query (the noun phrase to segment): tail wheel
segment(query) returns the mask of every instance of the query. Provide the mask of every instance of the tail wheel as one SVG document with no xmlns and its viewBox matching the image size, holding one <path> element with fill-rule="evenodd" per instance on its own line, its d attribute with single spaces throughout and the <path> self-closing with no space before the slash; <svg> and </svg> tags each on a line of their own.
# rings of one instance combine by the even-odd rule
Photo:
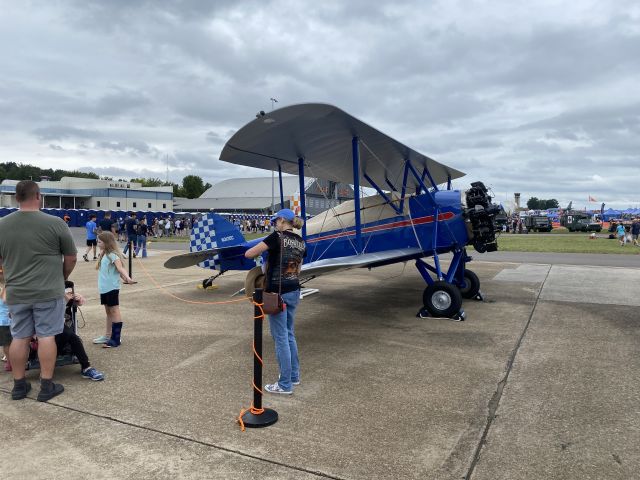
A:
<svg viewBox="0 0 640 480">
<path fill-rule="evenodd" d="M 429 314 L 435 317 L 444 317 L 451 318 L 460 312 L 462 304 L 462 297 L 459 289 L 455 286 L 444 281 L 437 281 L 425 289 L 423 295 L 423 303 Z"/>
<path fill-rule="evenodd" d="M 465 269 L 464 274 L 464 285 L 460 287 L 460 293 L 463 298 L 469 299 L 473 298 L 477 295 L 480 290 L 480 281 L 477 275 L 473 271 Z"/>
</svg>

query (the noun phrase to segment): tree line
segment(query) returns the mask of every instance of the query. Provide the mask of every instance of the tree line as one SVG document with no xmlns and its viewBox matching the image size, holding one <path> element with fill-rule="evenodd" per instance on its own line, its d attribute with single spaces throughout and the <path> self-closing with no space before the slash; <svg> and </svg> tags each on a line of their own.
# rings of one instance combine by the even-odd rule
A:
<svg viewBox="0 0 640 480">
<path fill-rule="evenodd" d="M 74 177 L 107 180 L 125 182 L 134 182 L 141 183 L 143 187 L 168 186 L 172 186 L 174 197 L 199 198 L 205 191 L 211 187 L 211 184 L 204 182 L 202 178 L 196 175 L 188 175 L 183 178 L 181 184 L 170 182 L 166 182 L 158 178 L 149 178 L 117 179 L 107 176 L 100 176 L 92 172 L 82 172 L 75 170 L 70 171 L 61 169 L 45 169 L 35 166 L 23 164 L 18 164 L 14 162 L 5 162 L 0 164 L 0 182 L 6 179 L 17 180 L 30 180 L 39 181 L 44 178 L 53 181 L 58 181 L 65 177 Z"/>
<path fill-rule="evenodd" d="M 529 210 L 544 210 L 552 208 L 559 208 L 559 202 L 555 199 L 539 199 L 536 197 L 531 197 L 527 202 L 527 206 Z"/>
</svg>

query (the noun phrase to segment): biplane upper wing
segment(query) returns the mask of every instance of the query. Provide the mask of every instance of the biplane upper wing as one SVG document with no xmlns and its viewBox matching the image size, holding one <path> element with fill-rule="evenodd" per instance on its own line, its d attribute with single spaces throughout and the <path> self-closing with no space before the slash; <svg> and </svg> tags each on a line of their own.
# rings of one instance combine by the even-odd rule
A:
<svg viewBox="0 0 640 480">
<path fill-rule="evenodd" d="M 429 172 L 435 183 L 439 184 L 464 176 L 464 173 L 440 163 L 412 149 L 334 106 L 323 104 L 308 103 L 290 106 L 269 112 L 255 119 L 236 132 L 223 148 L 220 159 L 235 164 L 299 175 L 298 159 L 304 159 L 304 165 L 310 167 L 304 171 L 308 176 L 338 182 L 353 183 L 352 150 L 352 138 L 357 137 L 360 143 L 360 169 L 361 185 L 368 178 L 380 186 L 401 187 L 405 160 L 410 160 L 415 169 L 424 169 Z M 416 184 L 407 184 L 407 194 L 416 190 Z"/>
<path fill-rule="evenodd" d="M 302 265 L 301 274 L 304 278 L 314 277 L 338 271 L 356 268 L 370 268 L 405 261 L 422 257 L 425 255 L 421 248 L 405 248 L 403 249 L 396 249 L 373 253 L 366 253 L 355 256 L 328 258 Z"/>
</svg>

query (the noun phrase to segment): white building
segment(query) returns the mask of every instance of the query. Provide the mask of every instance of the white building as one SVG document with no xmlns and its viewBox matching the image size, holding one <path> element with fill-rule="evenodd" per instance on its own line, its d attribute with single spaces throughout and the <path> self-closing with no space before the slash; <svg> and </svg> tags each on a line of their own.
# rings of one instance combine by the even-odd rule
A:
<svg viewBox="0 0 640 480">
<path fill-rule="evenodd" d="M 43 199 L 42 208 L 88 209 L 106 210 L 165 211 L 173 211 L 173 190 L 171 186 L 143 187 L 141 183 L 131 182 L 123 182 L 72 177 L 64 177 L 59 181 L 44 181 L 38 182 Z M 15 198 L 15 187 L 18 181 L 14 180 L 4 180 L 0 185 L 0 207 L 18 207 Z"/>
</svg>

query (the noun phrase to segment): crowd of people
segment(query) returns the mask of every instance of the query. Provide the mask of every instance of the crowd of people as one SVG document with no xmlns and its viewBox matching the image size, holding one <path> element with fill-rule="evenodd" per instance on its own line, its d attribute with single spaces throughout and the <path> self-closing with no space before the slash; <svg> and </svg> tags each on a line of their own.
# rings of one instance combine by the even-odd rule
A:
<svg viewBox="0 0 640 480">
<path fill-rule="evenodd" d="M 32 181 L 21 181 L 16 186 L 16 198 L 20 209 L 0 219 L 0 342 L 3 349 L 6 370 L 12 372 L 14 384 L 10 397 L 15 400 L 25 399 L 32 386 L 26 378 L 27 359 L 36 351 L 40 369 L 40 389 L 36 400 L 45 402 L 64 392 L 63 385 L 53 380 L 58 352 L 67 349 L 79 360 L 81 377 L 96 381 L 105 380 L 105 374 L 92 366 L 72 318 L 74 306 L 83 304 L 86 299 L 71 288 L 69 278 L 77 263 L 77 249 L 67 224 L 63 219 L 40 212 L 42 198 L 38 184 Z M 280 373 L 278 380 L 265 386 L 266 392 L 289 395 L 300 382 L 300 365 L 294 326 L 295 313 L 300 299 L 299 273 L 306 251 L 304 240 L 292 230 L 301 228 L 303 220 L 289 209 L 279 210 L 268 222 L 245 222 L 240 218 L 233 218 L 231 222 L 241 221 L 244 231 L 275 231 L 245 253 L 247 258 L 253 258 L 268 252 L 264 291 L 279 293 L 282 309 L 268 316 Z M 121 283 L 135 284 L 123 266 L 124 256 L 118 245 L 119 232 L 125 232 L 126 248 L 136 248 L 136 253 L 145 252 L 145 238 L 160 231 L 161 226 L 176 236 L 191 226 L 190 221 L 163 219 L 154 222 L 156 229 L 146 225 L 146 218 L 137 219 L 135 212 L 121 225 L 108 212 L 100 223 L 93 214 L 86 225 L 86 248 L 83 258 L 87 263 L 92 259 L 96 261 L 100 302 L 105 307 L 105 333 L 92 340 L 94 344 L 113 349 L 120 347 L 123 324 L 119 296 Z"/>
<path fill-rule="evenodd" d="M 631 222 L 626 224 L 621 221 L 611 221 L 609 229 L 613 236 L 614 233 L 620 243 L 620 246 L 624 246 L 628 243 L 636 246 L 640 246 L 639 240 L 640 232 L 640 218 L 634 218 Z"/>
</svg>

